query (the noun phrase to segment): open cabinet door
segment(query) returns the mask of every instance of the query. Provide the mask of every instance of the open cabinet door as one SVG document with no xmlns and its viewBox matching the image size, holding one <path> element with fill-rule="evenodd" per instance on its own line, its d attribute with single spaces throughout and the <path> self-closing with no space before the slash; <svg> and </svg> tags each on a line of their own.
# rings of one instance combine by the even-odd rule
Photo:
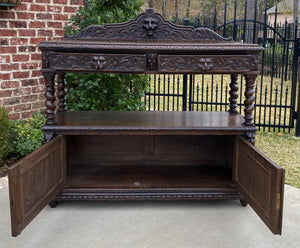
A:
<svg viewBox="0 0 300 248">
<path fill-rule="evenodd" d="M 239 137 L 236 137 L 235 142 L 235 160 L 233 168 L 233 177 L 236 185 L 247 201 L 274 234 L 281 234 L 282 224 L 283 198 L 284 190 L 284 177 L 285 173 L 284 169 L 275 164 L 254 146 L 243 138 Z"/>
<path fill-rule="evenodd" d="M 64 137 L 58 136 L 35 151 L 8 169 L 11 219 L 12 236 L 17 236 L 32 220 L 53 198 L 60 191 L 66 180 L 66 149 Z"/>
</svg>

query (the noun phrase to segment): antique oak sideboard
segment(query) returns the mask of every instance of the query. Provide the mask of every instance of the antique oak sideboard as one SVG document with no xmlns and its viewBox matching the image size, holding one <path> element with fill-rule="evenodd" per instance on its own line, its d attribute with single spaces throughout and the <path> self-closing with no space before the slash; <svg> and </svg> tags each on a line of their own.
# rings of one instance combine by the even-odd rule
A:
<svg viewBox="0 0 300 248">
<path fill-rule="evenodd" d="M 175 25 L 165 20 L 160 14 L 149 9 L 135 19 L 125 23 L 102 26 L 95 25 L 89 26 L 73 37 L 65 37 L 61 40 L 42 42 L 39 46 L 42 52 L 42 70 L 46 86 L 46 124 L 43 128 L 46 142 L 43 146 L 9 169 L 9 177 L 12 235 L 16 237 L 49 202 L 53 208 L 57 201 L 71 201 L 75 200 L 94 201 L 161 200 L 200 200 L 223 199 L 240 200 L 243 205 L 250 205 L 274 234 L 281 234 L 284 179 L 284 170 L 275 164 L 254 147 L 254 141 L 256 128 L 253 123 L 254 95 L 255 79 L 258 73 L 258 55 L 262 48 L 256 45 L 237 43 L 229 39 L 225 39 L 209 29 L 188 27 Z M 66 104 L 66 87 L 64 76 L 66 72 L 94 73 L 183 74 L 229 74 L 231 79 L 228 112 L 157 112 L 153 111 L 121 112 L 67 111 Z M 245 87 L 244 117 L 237 111 L 238 84 L 238 74 L 245 78 Z"/>
</svg>

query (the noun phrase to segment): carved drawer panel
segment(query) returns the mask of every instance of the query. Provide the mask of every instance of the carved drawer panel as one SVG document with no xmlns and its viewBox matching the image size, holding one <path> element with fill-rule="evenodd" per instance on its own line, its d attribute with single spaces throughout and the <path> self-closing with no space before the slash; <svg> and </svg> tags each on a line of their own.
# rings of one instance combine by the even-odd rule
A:
<svg viewBox="0 0 300 248">
<path fill-rule="evenodd" d="M 181 56 L 174 55 L 170 56 L 166 55 L 161 55 L 158 59 L 159 69 L 158 67 L 159 72 L 165 73 L 167 72 L 190 73 L 212 73 L 210 72 L 219 73 L 228 73 L 232 72 L 241 73 L 249 71 L 257 71 L 257 57 L 250 55 L 230 55 L 226 56 L 208 55 L 179 55 Z"/>
<path fill-rule="evenodd" d="M 51 53 L 50 56 L 50 68 L 55 70 L 78 71 L 92 71 L 115 72 L 143 72 L 146 67 L 146 55 L 124 54 L 89 54 L 71 53 L 73 54 L 65 53 Z"/>
</svg>

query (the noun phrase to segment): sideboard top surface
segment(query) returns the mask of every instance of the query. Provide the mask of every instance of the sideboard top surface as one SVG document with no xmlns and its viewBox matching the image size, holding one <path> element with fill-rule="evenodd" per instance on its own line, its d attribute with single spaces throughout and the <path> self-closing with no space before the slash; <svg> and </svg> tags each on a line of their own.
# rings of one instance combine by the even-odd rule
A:
<svg viewBox="0 0 300 248">
<path fill-rule="evenodd" d="M 43 50 L 60 51 L 88 51 L 93 52 L 98 50 L 105 51 L 122 51 L 126 50 L 126 53 L 144 53 L 145 51 L 152 52 L 185 52 L 210 53 L 222 52 L 226 53 L 235 54 L 244 54 L 253 53 L 255 54 L 260 52 L 264 49 L 255 44 L 231 43 L 201 43 L 185 41 L 176 41 L 165 42 L 148 40 L 142 41 L 112 41 L 108 40 L 104 41 L 90 40 L 53 40 L 49 41 L 45 41 L 40 44 L 39 48 Z"/>
</svg>

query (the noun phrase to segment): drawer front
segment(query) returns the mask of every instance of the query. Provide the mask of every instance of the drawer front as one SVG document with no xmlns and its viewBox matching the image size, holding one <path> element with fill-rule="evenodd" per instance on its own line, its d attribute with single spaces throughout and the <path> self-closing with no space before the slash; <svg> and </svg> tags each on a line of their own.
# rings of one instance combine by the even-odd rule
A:
<svg viewBox="0 0 300 248">
<path fill-rule="evenodd" d="M 59 70 L 70 71 L 74 71 L 107 72 L 141 72 L 145 71 L 146 65 L 146 55 L 118 54 L 89 54 L 71 53 L 73 54 L 65 53 L 51 53 L 50 56 L 50 69 Z"/>
<path fill-rule="evenodd" d="M 182 55 L 178 56 L 174 55 L 170 56 L 166 55 L 160 55 L 159 58 L 159 72 L 164 73 L 172 72 L 185 73 L 242 73 L 250 71 L 257 71 L 257 57 L 249 55 L 218 56 L 210 55 Z"/>
</svg>

